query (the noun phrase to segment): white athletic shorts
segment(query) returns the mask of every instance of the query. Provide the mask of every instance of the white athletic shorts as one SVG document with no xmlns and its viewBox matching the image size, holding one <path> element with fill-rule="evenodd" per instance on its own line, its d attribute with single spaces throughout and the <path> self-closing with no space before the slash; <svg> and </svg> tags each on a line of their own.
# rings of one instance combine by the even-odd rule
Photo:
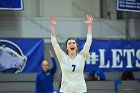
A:
<svg viewBox="0 0 140 93">
<path fill-rule="evenodd" d="M 72 82 L 66 83 L 68 82 L 62 82 L 60 90 L 60 93 L 86 93 L 87 92 L 87 88 L 85 83 L 79 82 Z"/>
</svg>

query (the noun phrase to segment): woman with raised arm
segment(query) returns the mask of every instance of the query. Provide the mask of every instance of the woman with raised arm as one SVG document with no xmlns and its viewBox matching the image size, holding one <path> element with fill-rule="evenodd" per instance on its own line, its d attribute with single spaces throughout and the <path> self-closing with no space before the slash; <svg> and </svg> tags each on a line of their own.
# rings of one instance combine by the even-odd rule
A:
<svg viewBox="0 0 140 93">
<path fill-rule="evenodd" d="M 60 47 L 58 43 L 57 44 L 55 29 L 56 22 L 53 16 L 52 15 L 50 19 L 51 21 L 51 41 L 57 57 L 59 61 L 62 72 L 62 76 L 60 92 L 65 93 L 83 93 L 87 92 L 87 87 L 84 78 L 83 70 L 84 70 L 85 61 L 88 56 L 90 47 L 92 42 L 92 27 L 93 17 L 91 15 L 87 15 L 87 21 L 84 21 L 84 23 L 86 23 L 88 27 L 87 38 L 86 42 L 82 50 L 78 53 L 78 47 L 75 39 L 71 38 L 66 41 L 66 49 L 67 53 L 63 52 Z"/>
</svg>

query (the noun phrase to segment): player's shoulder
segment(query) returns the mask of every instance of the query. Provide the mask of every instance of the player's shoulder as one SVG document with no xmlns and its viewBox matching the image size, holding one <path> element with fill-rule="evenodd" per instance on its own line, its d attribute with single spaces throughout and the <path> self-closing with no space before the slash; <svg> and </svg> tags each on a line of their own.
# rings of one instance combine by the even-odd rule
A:
<svg viewBox="0 0 140 93">
<path fill-rule="evenodd" d="M 86 54 L 81 51 L 77 54 L 79 54 L 79 57 L 86 58 L 90 55 L 88 54 Z"/>
<path fill-rule="evenodd" d="M 82 55 L 80 51 L 77 55 L 77 58 L 81 59 Z"/>
</svg>

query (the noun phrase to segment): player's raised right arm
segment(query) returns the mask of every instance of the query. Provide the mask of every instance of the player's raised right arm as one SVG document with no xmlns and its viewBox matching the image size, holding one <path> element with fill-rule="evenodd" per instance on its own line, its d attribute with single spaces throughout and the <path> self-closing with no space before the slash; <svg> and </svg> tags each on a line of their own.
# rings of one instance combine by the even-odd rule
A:
<svg viewBox="0 0 140 93">
<path fill-rule="evenodd" d="M 63 61 L 65 54 L 61 49 L 58 43 L 57 42 L 56 37 L 55 28 L 56 22 L 54 16 L 52 16 L 50 17 L 51 25 L 51 39 L 52 45 L 55 51 L 57 57 L 59 61 L 59 62 L 63 62 Z"/>
</svg>

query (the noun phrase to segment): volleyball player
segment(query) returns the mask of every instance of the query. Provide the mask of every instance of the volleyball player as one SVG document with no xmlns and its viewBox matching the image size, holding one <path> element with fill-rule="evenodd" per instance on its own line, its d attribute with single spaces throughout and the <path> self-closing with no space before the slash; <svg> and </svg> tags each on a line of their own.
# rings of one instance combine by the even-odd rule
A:
<svg viewBox="0 0 140 93">
<path fill-rule="evenodd" d="M 85 60 L 87 59 L 89 52 L 90 47 L 92 42 L 92 27 L 93 17 L 91 15 L 87 15 L 87 20 L 83 22 L 86 23 L 88 28 L 87 37 L 87 38 L 86 42 L 82 50 L 78 53 L 78 47 L 75 39 L 71 38 L 66 41 L 66 53 L 62 51 L 58 43 L 57 44 L 55 29 L 56 22 L 54 17 L 52 15 L 50 19 L 51 21 L 51 41 L 57 57 L 59 61 L 62 72 L 62 76 L 60 92 L 65 93 L 82 93 L 87 92 L 87 87 L 84 78 L 83 69 L 84 71 Z"/>
</svg>

